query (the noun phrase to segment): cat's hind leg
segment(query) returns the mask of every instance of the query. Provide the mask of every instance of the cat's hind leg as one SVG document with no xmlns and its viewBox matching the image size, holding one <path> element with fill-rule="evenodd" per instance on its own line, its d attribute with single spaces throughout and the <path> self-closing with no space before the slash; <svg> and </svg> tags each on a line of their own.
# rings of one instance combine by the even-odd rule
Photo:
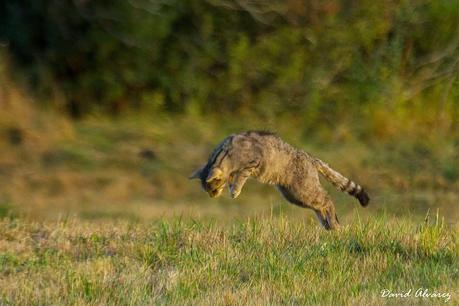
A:
<svg viewBox="0 0 459 306">
<path fill-rule="evenodd" d="M 327 230 L 331 230 L 338 229 L 340 226 L 336 213 L 335 207 L 333 203 L 326 194 L 321 201 L 313 203 L 313 208 L 320 222 Z"/>
<path fill-rule="evenodd" d="M 326 230 L 331 230 L 339 228 L 339 223 L 336 214 L 335 206 L 327 194 L 326 191 L 321 188 L 316 188 L 314 194 L 310 189 L 306 188 L 298 188 L 294 189 L 283 186 L 278 185 L 277 187 L 286 200 L 293 204 L 306 208 L 310 208 L 314 210 L 320 222 Z"/>
</svg>

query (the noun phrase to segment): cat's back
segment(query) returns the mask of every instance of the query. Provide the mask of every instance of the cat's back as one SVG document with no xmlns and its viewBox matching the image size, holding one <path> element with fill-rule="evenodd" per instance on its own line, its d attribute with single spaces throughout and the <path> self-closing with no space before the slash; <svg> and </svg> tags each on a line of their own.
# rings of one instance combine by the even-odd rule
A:
<svg viewBox="0 0 459 306">
<path fill-rule="evenodd" d="M 279 137 L 278 135 L 272 132 L 263 130 L 251 130 L 241 133 L 240 135 L 247 138 L 256 143 L 260 146 L 265 150 L 269 151 L 284 152 L 294 152 L 298 150 L 292 146 Z"/>
</svg>

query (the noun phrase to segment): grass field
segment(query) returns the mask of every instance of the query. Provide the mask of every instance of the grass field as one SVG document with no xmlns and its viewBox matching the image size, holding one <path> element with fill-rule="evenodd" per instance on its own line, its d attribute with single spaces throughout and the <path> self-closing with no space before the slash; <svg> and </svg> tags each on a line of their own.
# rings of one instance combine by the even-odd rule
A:
<svg viewBox="0 0 459 306">
<path fill-rule="evenodd" d="M 291 221 L 284 216 L 236 221 L 228 225 L 222 225 L 216 222 L 176 219 L 165 221 L 142 223 L 120 221 L 102 222 L 90 222 L 73 219 L 41 223 L 5 217 L 0 223 L 0 298 L 3 305 L 99 305 L 186 304 L 280 304 L 367 305 L 424 303 L 425 304 L 459 304 L 459 254 L 458 233 L 435 219 L 419 224 L 380 215 L 367 222 L 359 220 L 337 232 L 327 232 L 315 225 Z M 398 299 L 382 298 L 380 292 L 385 289 L 399 291 L 413 290 L 410 298 Z M 415 297 L 415 290 L 426 287 L 430 293 L 451 294 L 436 298 Z"/>
<path fill-rule="evenodd" d="M 13 103 L 9 114 L 0 118 L 0 252 L 0 305 L 66 305 L 229 304 L 282 304 L 363 305 L 431 303 L 444 304 L 447 297 L 429 298 L 415 297 L 415 291 L 422 287 L 434 293 L 451 293 L 448 303 L 459 304 L 459 247 L 458 243 L 459 193 L 459 142 L 453 137 L 416 137 L 363 142 L 355 137 L 352 130 L 338 129 L 336 133 L 311 136 L 300 128 L 301 121 L 290 120 L 289 125 L 271 121 L 210 121 L 189 117 L 151 119 L 146 117 L 110 119 L 95 117 L 74 123 Z M 336 204 L 339 218 L 345 228 L 338 232 L 327 232 L 320 228 L 311 211 L 286 204 L 272 187 L 249 181 L 237 201 L 225 196 L 211 200 L 200 188 L 198 182 L 188 180 L 187 176 L 204 161 L 215 144 L 227 134 L 250 128 L 266 128 L 276 131 L 289 142 L 318 156 L 366 187 L 372 199 L 369 207 L 362 210 L 355 199 L 337 191 L 329 184 L 324 182 Z M 397 293 L 412 290 L 411 299 L 381 298 L 381 291 L 386 289 Z"/>
</svg>

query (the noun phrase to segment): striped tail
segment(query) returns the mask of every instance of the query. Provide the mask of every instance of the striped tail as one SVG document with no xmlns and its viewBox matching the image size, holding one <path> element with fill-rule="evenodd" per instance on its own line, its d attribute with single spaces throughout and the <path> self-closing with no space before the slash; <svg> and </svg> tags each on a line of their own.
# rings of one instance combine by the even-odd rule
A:
<svg viewBox="0 0 459 306">
<path fill-rule="evenodd" d="M 350 195 L 358 199 L 362 206 L 367 206 L 370 199 L 368 195 L 362 187 L 356 183 L 340 174 L 340 173 L 334 170 L 326 163 L 315 157 L 314 162 L 318 171 L 330 182 L 341 191 L 346 192 Z"/>
</svg>

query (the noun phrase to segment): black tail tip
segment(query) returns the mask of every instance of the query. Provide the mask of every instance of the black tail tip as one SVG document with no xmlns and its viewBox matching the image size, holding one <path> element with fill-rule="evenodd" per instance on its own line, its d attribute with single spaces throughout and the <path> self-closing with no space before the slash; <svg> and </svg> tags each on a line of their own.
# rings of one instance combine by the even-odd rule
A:
<svg viewBox="0 0 459 306">
<path fill-rule="evenodd" d="M 370 199 L 367 193 L 362 189 L 359 193 L 354 196 L 360 201 L 361 206 L 366 207 L 369 203 Z"/>
</svg>

